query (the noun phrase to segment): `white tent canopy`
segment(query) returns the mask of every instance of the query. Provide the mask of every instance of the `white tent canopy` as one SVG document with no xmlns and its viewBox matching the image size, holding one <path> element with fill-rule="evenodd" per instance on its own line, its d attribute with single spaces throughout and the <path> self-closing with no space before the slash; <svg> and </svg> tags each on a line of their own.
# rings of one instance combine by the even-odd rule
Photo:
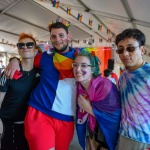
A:
<svg viewBox="0 0 150 150">
<path fill-rule="evenodd" d="M 38 41 L 49 42 L 49 34 L 47 26 L 51 21 L 55 22 L 58 17 L 66 21 L 70 22 L 70 27 L 69 29 L 71 33 L 73 42 L 72 41 L 72 45 L 76 47 L 114 46 L 114 42 L 115 36 L 122 31 L 127 28 L 135 28 L 139 29 L 145 33 L 146 37 L 146 52 L 145 57 L 148 62 L 150 58 L 150 20 L 149 10 L 150 6 L 150 0 L 60 0 L 55 2 L 59 2 L 59 7 L 57 8 L 53 7 L 54 0 L 0 0 L 0 53 L 8 53 L 17 54 L 17 49 L 15 46 L 17 42 L 19 34 L 22 32 L 31 33 Z M 82 15 L 82 21 L 77 20 L 78 14 Z M 71 10 L 71 15 L 67 14 L 67 8 Z M 92 26 L 89 25 L 89 20 L 93 21 L 92 22 Z M 102 30 L 98 30 L 98 26 L 102 26 Z M 80 41 L 78 42 L 74 41 Z"/>
</svg>

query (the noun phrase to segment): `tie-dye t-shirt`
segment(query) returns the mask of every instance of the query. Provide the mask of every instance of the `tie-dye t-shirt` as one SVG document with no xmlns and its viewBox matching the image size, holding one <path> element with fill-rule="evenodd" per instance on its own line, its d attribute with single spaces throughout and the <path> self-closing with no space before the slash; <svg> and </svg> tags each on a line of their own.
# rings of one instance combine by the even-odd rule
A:
<svg viewBox="0 0 150 150">
<path fill-rule="evenodd" d="M 120 128 L 120 134 L 128 138 L 130 138 L 137 141 L 150 144 L 150 64 L 145 63 L 143 66 L 136 70 L 131 72 L 125 71 L 120 78 L 118 86 L 121 94 L 122 112 L 122 118 Z"/>
</svg>

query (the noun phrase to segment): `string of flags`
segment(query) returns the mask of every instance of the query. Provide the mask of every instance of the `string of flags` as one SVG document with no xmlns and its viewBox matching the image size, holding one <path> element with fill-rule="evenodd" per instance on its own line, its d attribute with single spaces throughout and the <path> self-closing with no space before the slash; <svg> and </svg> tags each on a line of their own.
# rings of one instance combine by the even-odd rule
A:
<svg viewBox="0 0 150 150">
<path fill-rule="evenodd" d="M 107 29 L 107 34 L 110 34 L 110 29 Z"/>
<path fill-rule="evenodd" d="M 59 8 L 60 4 L 61 3 L 57 0 L 51 0 L 52 4 L 53 7 L 58 8 Z M 82 22 L 83 16 L 82 14 L 78 12 L 77 19 L 78 21 Z M 68 5 L 66 11 L 68 15 L 71 15 L 71 7 L 72 6 Z M 90 18 L 89 21 L 89 26 L 92 27 L 94 22 L 92 18 Z M 103 29 L 103 25 L 98 24 L 98 31 L 102 31 Z M 109 36 L 111 32 L 111 30 L 106 28 L 106 32 Z M 43 1 L 45 0 L 41 0 L 39 1 Z"/>
<path fill-rule="evenodd" d="M 106 31 L 103 29 L 103 25 L 102 24 L 98 24 L 97 30 L 99 31 L 103 31 L 107 33 L 105 34 L 111 35 L 111 30 L 105 27 Z M 52 6 L 58 9 L 60 5 L 60 2 L 57 0 L 51 0 L 52 4 Z M 77 16 L 77 20 L 80 22 L 82 22 L 83 18 L 83 14 L 79 12 L 78 12 Z M 69 15 L 73 14 L 71 12 L 71 7 L 69 4 L 66 9 L 66 13 Z M 92 18 L 89 18 L 88 24 L 92 29 L 94 22 Z M 113 33 L 111 39 L 110 36 L 107 40 L 107 42 L 112 42 L 112 40 L 114 37 Z M 69 27 L 70 26 L 70 22 L 65 22 L 64 24 Z M 59 19 L 59 17 L 56 22 L 59 21 L 60 23 Z M 41 0 L 39 1 L 43 1 L 45 0 Z M 99 40 L 102 41 L 102 39 Z"/>
<path fill-rule="evenodd" d="M 76 40 L 72 40 L 76 43 L 79 44 L 81 42 L 79 41 L 83 41 L 84 45 L 86 42 L 87 44 L 89 40 L 84 39 L 82 40 L 77 40 L 79 39 Z M 107 41 L 108 42 L 110 43 L 113 42 L 112 38 L 108 38 Z M 99 41 L 99 43 L 102 43 L 103 42 L 103 38 L 100 38 Z M 94 39 L 90 39 L 92 43 L 94 43 Z"/>
<path fill-rule="evenodd" d="M 7 41 L 4 39 L 3 38 L 1 42 L 0 40 L 0 44 L 5 44 L 6 45 L 13 46 L 15 49 L 16 45 L 17 44 L 9 43 L 9 41 Z"/>
<path fill-rule="evenodd" d="M 91 26 L 92 28 L 93 21 L 91 17 L 89 20 L 89 26 Z"/>
<path fill-rule="evenodd" d="M 82 22 L 82 14 L 80 13 L 78 13 L 77 20 L 81 22 Z"/>
<path fill-rule="evenodd" d="M 102 31 L 102 25 L 99 25 L 98 23 L 98 30 Z"/>
<path fill-rule="evenodd" d="M 53 0 L 52 1 L 52 6 L 56 8 L 58 8 L 60 3 L 59 1 Z"/>
<path fill-rule="evenodd" d="M 107 42 L 112 42 L 112 38 L 108 38 Z"/>
<path fill-rule="evenodd" d="M 70 15 L 71 15 L 71 7 L 69 5 L 67 8 L 67 14 Z"/>
</svg>

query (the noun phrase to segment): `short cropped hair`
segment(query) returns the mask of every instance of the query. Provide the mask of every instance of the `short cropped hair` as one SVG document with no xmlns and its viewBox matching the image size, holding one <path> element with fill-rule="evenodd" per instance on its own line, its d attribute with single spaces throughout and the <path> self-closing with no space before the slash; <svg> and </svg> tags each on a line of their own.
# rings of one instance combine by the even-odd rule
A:
<svg viewBox="0 0 150 150">
<path fill-rule="evenodd" d="M 48 28 L 49 28 L 49 31 L 50 33 L 53 28 L 56 29 L 63 28 L 66 32 L 68 35 L 68 27 L 61 22 L 58 22 L 50 24 Z"/>
<path fill-rule="evenodd" d="M 138 29 L 136 29 L 128 28 L 130 29 L 126 29 L 121 33 L 117 35 L 115 41 L 115 42 L 117 46 L 119 42 L 127 38 L 132 38 L 138 41 L 139 45 L 140 46 L 144 46 L 145 44 L 145 36 L 143 32 Z"/>
</svg>

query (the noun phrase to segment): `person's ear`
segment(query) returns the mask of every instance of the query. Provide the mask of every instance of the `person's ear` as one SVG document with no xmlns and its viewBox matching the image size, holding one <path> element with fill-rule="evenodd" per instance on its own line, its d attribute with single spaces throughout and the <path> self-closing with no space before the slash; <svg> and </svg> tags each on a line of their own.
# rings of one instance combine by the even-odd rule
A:
<svg viewBox="0 0 150 150">
<path fill-rule="evenodd" d="M 143 46 L 140 47 L 141 51 L 141 54 L 144 55 L 146 51 L 145 52 L 145 47 Z"/>
</svg>

